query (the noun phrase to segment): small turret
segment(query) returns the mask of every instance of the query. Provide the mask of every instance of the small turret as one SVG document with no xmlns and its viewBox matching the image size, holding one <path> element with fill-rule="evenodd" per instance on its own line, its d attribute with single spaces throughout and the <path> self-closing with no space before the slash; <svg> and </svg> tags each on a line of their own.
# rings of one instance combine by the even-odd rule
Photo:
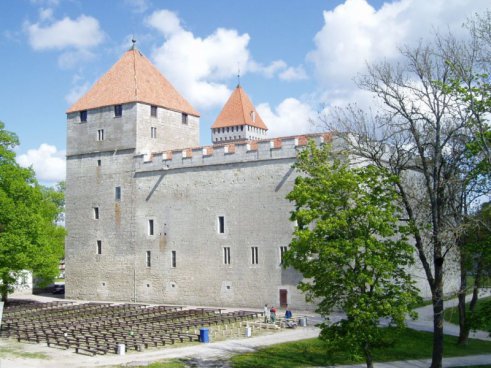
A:
<svg viewBox="0 0 491 368">
<path fill-rule="evenodd" d="M 212 137 L 212 143 L 216 144 L 249 140 L 258 140 L 266 138 L 267 127 L 257 112 L 253 104 L 244 90 L 239 84 L 231 95 L 217 118 L 211 127 Z"/>
</svg>

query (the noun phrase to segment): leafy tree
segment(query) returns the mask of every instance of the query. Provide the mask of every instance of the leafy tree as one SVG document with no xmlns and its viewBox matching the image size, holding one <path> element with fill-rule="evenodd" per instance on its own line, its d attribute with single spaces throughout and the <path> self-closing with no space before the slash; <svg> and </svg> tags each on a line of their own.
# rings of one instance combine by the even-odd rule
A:
<svg viewBox="0 0 491 368">
<path fill-rule="evenodd" d="M 458 343 L 463 345 L 467 344 L 469 336 L 469 332 L 481 325 L 485 325 L 490 318 L 491 314 L 487 314 L 486 310 L 479 314 L 476 308 L 478 300 L 479 289 L 482 287 L 482 279 L 491 269 L 491 204 L 486 202 L 475 215 L 469 217 L 468 221 L 468 226 L 465 233 L 462 237 L 461 253 L 462 259 L 462 264 L 465 275 L 472 274 L 474 277 L 474 282 L 472 286 L 472 295 L 468 308 L 465 303 L 459 303 L 459 323 L 461 326 Z"/>
<path fill-rule="evenodd" d="M 384 330 L 379 327 L 379 319 L 388 318 L 394 326 L 403 327 L 406 315 L 417 299 L 417 291 L 406 269 L 413 263 L 413 249 L 400 234 L 407 233 L 399 224 L 398 209 L 395 204 L 394 178 L 388 176 L 385 170 L 372 166 L 351 168 L 347 162 L 347 156 L 342 159 L 334 155 L 328 145 L 318 148 L 311 141 L 307 148 L 300 153 L 294 166 L 301 175 L 297 177 L 293 190 L 286 197 L 295 203 L 295 209 L 291 214 L 291 220 L 296 221 L 297 225 L 289 250 L 285 254 L 284 267 L 292 266 L 303 273 L 305 279 L 299 285 L 299 289 L 306 293 L 307 300 L 318 303 L 317 311 L 326 318 L 334 310 L 343 309 L 347 318 L 339 322 L 322 324 L 321 338 L 325 339 L 330 346 L 341 348 L 364 356 L 368 367 L 373 367 L 371 350 L 384 342 Z"/>
<path fill-rule="evenodd" d="M 30 270 L 38 277 L 44 280 L 51 280 L 57 274 L 59 261 L 63 256 L 65 230 L 55 223 L 61 211 L 62 193 L 56 190 L 44 187 L 38 184 L 31 169 L 21 167 L 16 163 L 13 148 L 19 143 L 16 134 L 4 130 L 4 124 L 0 121 L 0 291 L 2 299 L 6 303 L 9 294 L 12 290 L 17 278 L 23 270 Z"/>
</svg>

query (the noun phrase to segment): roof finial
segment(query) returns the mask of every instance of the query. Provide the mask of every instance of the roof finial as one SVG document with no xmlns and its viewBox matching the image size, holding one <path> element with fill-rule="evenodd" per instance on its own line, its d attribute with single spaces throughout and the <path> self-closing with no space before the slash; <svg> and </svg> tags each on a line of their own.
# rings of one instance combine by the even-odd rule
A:
<svg viewBox="0 0 491 368">
<path fill-rule="evenodd" d="M 132 41 L 132 45 L 130 49 L 131 50 L 135 50 L 136 48 L 136 40 L 133 34 L 132 38 L 131 43 Z"/>
<path fill-rule="evenodd" d="M 237 88 L 240 87 L 240 65 L 238 61 L 237 65 L 238 63 L 238 72 L 237 77 L 238 81 Z"/>
</svg>

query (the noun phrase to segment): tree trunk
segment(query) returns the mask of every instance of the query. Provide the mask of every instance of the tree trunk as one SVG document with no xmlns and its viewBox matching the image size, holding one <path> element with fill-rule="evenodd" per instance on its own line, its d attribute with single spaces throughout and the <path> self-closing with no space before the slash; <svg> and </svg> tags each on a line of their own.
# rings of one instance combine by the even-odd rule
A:
<svg viewBox="0 0 491 368">
<path fill-rule="evenodd" d="M 369 347 L 367 343 L 363 346 L 363 350 L 365 357 L 367 368 L 373 368 L 373 358 Z"/>
<path fill-rule="evenodd" d="M 433 335 L 433 343 L 432 360 L 430 368 L 442 368 L 443 350 L 443 313 L 444 309 L 443 296 L 443 258 L 437 258 L 434 263 L 435 265 L 435 275 L 434 284 L 432 289 L 433 317 L 433 326 L 434 330 Z"/>
<path fill-rule="evenodd" d="M 465 255 L 463 250 L 461 250 L 460 259 L 460 288 L 458 296 L 458 303 L 459 325 L 459 335 L 457 345 L 467 345 L 468 339 L 469 331 L 467 330 L 468 324 L 466 313 L 466 308 L 465 303 L 467 287 L 467 273 Z"/>
</svg>

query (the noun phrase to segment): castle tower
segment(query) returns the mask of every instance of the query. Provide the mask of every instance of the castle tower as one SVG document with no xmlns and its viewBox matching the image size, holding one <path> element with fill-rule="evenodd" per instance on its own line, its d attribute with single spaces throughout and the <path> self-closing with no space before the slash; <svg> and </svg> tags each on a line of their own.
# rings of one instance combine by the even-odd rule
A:
<svg viewBox="0 0 491 368">
<path fill-rule="evenodd" d="M 66 292 L 68 297 L 127 300 L 135 288 L 135 255 L 138 250 L 135 239 L 137 230 L 135 219 L 138 215 L 135 194 L 139 189 L 134 179 L 134 159 L 138 154 L 150 158 L 153 152 L 199 145 L 199 113 L 185 100 L 140 51 L 132 47 L 94 84 L 90 90 L 67 110 L 67 162 L 66 191 Z"/>
<path fill-rule="evenodd" d="M 266 138 L 267 127 L 257 112 L 249 97 L 241 86 L 237 86 L 231 95 L 217 118 L 211 127 L 212 135 L 212 143 L 216 144 L 249 140 L 258 140 Z"/>
</svg>

